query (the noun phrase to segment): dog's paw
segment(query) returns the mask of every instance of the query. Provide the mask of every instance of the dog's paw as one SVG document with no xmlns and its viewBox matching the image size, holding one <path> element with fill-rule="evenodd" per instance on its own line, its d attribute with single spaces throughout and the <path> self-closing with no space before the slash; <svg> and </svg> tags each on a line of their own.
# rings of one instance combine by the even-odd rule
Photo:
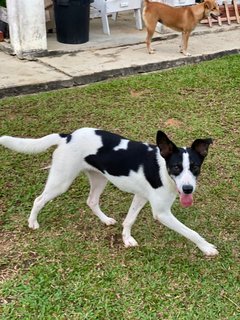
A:
<svg viewBox="0 0 240 320">
<path fill-rule="evenodd" d="M 190 56 L 192 55 L 185 50 L 180 47 L 180 51 L 179 52 L 185 56 Z"/>
<path fill-rule="evenodd" d="M 38 224 L 37 220 L 30 220 L 29 218 L 28 223 L 29 228 L 34 230 L 39 229 L 39 222 Z"/>
<path fill-rule="evenodd" d="M 138 246 L 138 244 L 136 240 L 131 236 L 129 237 L 123 237 L 123 241 L 126 248 L 130 247 L 134 247 Z"/>
<path fill-rule="evenodd" d="M 151 49 L 147 52 L 150 54 L 154 54 L 155 53 L 155 49 Z"/>
<path fill-rule="evenodd" d="M 184 56 L 189 57 L 191 56 L 191 54 L 185 51 L 180 51 L 180 54 L 181 52 Z"/>
<path fill-rule="evenodd" d="M 116 224 L 118 222 L 114 219 L 112 218 L 108 218 L 104 220 L 104 223 L 109 226 L 112 225 Z"/>
<path fill-rule="evenodd" d="M 204 245 L 200 247 L 199 247 L 202 252 L 207 256 L 210 257 L 217 256 L 219 253 L 215 246 L 212 244 L 208 243 Z"/>
</svg>

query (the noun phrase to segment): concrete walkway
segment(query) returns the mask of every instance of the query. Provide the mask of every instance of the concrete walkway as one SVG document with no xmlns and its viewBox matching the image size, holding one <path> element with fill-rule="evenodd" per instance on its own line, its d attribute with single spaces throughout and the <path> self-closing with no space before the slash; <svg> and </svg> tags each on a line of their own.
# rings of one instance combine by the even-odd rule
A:
<svg viewBox="0 0 240 320">
<path fill-rule="evenodd" d="M 97 42 L 95 47 L 90 41 L 74 50 L 67 50 L 66 54 L 62 48 L 58 53 L 56 50 L 45 57 L 38 58 L 34 61 L 24 60 L 20 60 L 16 57 L 0 51 L 0 98 L 13 95 L 17 95 L 31 93 L 81 85 L 103 80 L 115 77 L 155 71 L 187 64 L 208 60 L 230 54 L 240 53 L 240 25 L 235 23 L 230 25 L 207 27 L 199 26 L 192 35 L 189 42 L 189 47 L 190 57 L 185 57 L 179 53 L 180 35 L 172 32 L 165 34 L 155 34 L 153 46 L 156 50 L 156 54 L 148 55 L 144 41 L 146 34 L 146 30 L 139 31 L 135 42 L 130 34 L 126 35 L 125 40 L 117 43 L 115 36 L 112 42 L 108 39 L 107 46 L 105 41 Z"/>
</svg>

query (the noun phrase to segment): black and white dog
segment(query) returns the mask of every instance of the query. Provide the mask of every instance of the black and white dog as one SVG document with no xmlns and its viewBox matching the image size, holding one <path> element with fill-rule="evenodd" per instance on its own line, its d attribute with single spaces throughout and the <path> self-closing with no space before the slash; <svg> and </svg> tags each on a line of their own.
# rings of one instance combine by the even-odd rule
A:
<svg viewBox="0 0 240 320">
<path fill-rule="evenodd" d="M 208 242 L 197 233 L 187 227 L 176 219 L 171 212 L 171 207 L 178 193 L 181 205 L 185 207 L 192 205 L 196 182 L 202 163 L 208 152 L 209 145 L 212 143 L 212 139 L 196 139 L 189 148 L 179 148 L 161 131 L 157 132 L 156 145 L 133 141 L 127 139 L 121 136 L 102 130 L 90 128 L 82 128 L 70 134 L 51 134 L 38 139 L 28 139 L 5 136 L 0 137 L 0 145 L 19 152 L 28 153 L 40 153 L 54 145 L 59 145 L 53 154 L 52 164 L 46 185 L 42 194 L 36 198 L 28 221 L 30 228 L 35 229 L 39 228 L 37 217 L 39 212 L 44 206 L 48 202 L 66 191 L 82 170 L 87 174 L 90 184 L 90 192 L 87 203 L 93 212 L 105 225 L 111 225 L 117 223 L 114 219 L 107 216 L 102 212 L 99 206 L 99 199 L 106 185 L 108 180 L 121 190 L 135 194 L 133 200 L 123 224 L 123 241 L 126 247 L 137 246 L 137 242 L 131 235 L 131 229 L 141 209 L 149 201 L 152 209 L 153 217 L 166 226 L 184 236 L 196 244 L 205 255 L 214 256 L 218 254 L 216 247 Z"/>
</svg>

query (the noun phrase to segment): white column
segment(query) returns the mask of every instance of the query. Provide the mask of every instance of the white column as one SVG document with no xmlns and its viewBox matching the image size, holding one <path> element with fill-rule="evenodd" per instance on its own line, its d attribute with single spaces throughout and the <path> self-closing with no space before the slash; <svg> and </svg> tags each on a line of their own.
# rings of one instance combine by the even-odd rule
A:
<svg viewBox="0 0 240 320">
<path fill-rule="evenodd" d="M 10 37 L 11 44 L 14 52 L 18 57 L 22 58 L 30 56 L 34 56 L 39 55 L 46 51 L 47 49 L 46 30 L 45 19 L 44 0 L 7 0 L 7 6 L 8 18 Z"/>
</svg>

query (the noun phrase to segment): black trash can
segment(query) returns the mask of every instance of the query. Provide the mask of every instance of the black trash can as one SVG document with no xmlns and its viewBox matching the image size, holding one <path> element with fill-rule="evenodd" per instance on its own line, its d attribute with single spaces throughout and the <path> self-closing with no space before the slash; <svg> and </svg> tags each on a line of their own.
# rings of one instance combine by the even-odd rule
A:
<svg viewBox="0 0 240 320">
<path fill-rule="evenodd" d="M 90 3 L 94 0 L 54 0 L 54 11 L 56 28 L 57 40 L 62 43 L 71 44 L 79 44 L 87 42 L 89 39 L 89 25 Z"/>
</svg>

